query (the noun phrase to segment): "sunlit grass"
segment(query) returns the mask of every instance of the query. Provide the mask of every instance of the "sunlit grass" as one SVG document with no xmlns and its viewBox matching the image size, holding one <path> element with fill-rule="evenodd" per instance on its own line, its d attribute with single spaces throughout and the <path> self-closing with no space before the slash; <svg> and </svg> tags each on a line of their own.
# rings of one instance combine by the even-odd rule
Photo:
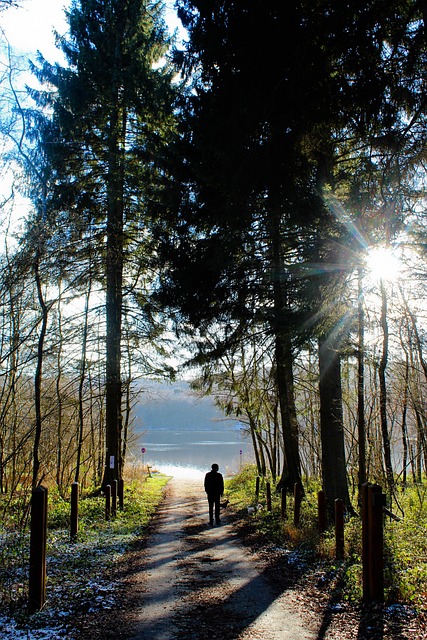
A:
<svg viewBox="0 0 427 640">
<path fill-rule="evenodd" d="M 36 624 L 51 624 L 49 617 L 56 611 L 61 610 L 61 617 L 56 622 L 59 626 L 73 617 L 75 611 L 94 606 L 109 607 L 114 605 L 114 590 L 118 587 L 112 582 L 111 572 L 116 562 L 144 533 L 163 497 L 164 487 L 170 478 L 160 475 L 154 475 L 144 481 L 134 481 L 125 485 L 123 511 L 118 510 L 116 517 L 105 521 L 105 500 L 102 496 L 82 498 L 79 502 L 79 527 L 77 541 L 70 542 L 70 503 L 53 490 L 49 491 L 47 551 L 47 578 L 46 595 L 49 606 L 34 618 L 29 619 L 27 614 L 29 549 L 29 532 L 3 526 L 0 530 L 0 606 L 3 614 L 12 617 L 14 621 L 24 626 Z"/>
<path fill-rule="evenodd" d="M 336 562 L 335 533 L 333 525 L 323 534 L 319 535 L 317 527 L 317 495 L 316 482 L 312 487 L 307 483 L 306 495 L 302 503 L 300 524 L 297 528 L 293 523 L 293 498 L 289 497 L 286 521 L 281 518 L 279 496 L 272 491 L 272 512 L 268 513 L 265 508 L 251 515 L 247 514 L 247 506 L 255 504 L 256 467 L 246 467 L 241 474 L 227 483 L 227 492 L 233 507 L 245 521 L 252 531 L 266 545 L 271 544 L 302 555 L 305 562 L 311 562 L 311 572 L 319 574 L 330 571 L 339 576 L 342 599 L 360 605 L 362 597 L 362 533 L 361 518 L 354 516 L 345 521 L 345 557 L 343 562 Z M 399 515 L 404 515 L 399 522 L 386 518 L 384 524 L 384 575 L 386 603 L 399 603 L 411 605 L 421 611 L 427 604 L 427 484 L 407 486 L 397 497 Z M 260 502 L 265 505 L 265 482 L 263 482 Z"/>
</svg>

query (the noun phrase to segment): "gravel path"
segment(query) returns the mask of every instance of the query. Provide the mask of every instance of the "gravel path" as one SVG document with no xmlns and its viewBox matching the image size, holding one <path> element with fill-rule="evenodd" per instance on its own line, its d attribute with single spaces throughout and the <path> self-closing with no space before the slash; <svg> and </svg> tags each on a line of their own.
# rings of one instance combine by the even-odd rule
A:
<svg viewBox="0 0 427 640">
<path fill-rule="evenodd" d="M 208 526 L 207 502 L 201 481 L 175 478 L 169 483 L 166 499 L 160 512 L 156 527 L 149 539 L 141 561 L 132 580 L 134 585 L 140 585 L 139 606 L 133 609 L 133 630 L 128 640 L 280 640 L 311 640 L 319 636 L 299 614 L 286 591 L 281 594 L 270 585 L 251 553 L 240 543 L 224 511 L 221 525 L 213 527 Z"/>
</svg>

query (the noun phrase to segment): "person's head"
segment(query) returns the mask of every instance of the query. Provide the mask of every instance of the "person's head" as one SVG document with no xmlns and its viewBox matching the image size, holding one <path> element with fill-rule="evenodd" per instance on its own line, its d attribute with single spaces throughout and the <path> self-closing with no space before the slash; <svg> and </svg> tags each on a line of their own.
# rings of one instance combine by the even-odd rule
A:
<svg viewBox="0 0 427 640">
<path fill-rule="evenodd" d="M 215 463 L 213 463 L 211 467 L 212 470 L 216 472 L 219 470 L 219 465 Z"/>
</svg>

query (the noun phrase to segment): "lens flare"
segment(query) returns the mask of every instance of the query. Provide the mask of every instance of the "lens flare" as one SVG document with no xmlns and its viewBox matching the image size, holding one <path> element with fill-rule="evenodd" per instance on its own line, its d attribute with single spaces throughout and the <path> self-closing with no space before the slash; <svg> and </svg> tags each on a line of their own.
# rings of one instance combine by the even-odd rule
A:
<svg viewBox="0 0 427 640">
<path fill-rule="evenodd" d="M 372 281 L 377 282 L 382 281 L 394 282 L 398 280 L 402 270 L 402 264 L 399 258 L 391 247 L 384 246 L 369 248 L 366 259 L 366 264 L 368 275 Z"/>
</svg>

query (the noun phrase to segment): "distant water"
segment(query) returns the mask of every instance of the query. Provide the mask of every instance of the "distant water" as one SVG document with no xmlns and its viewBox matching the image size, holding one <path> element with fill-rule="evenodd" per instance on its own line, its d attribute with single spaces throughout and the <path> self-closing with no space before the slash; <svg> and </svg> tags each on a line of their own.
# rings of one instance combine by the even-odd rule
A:
<svg viewBox="0 0 427 640">
<path fill-rule="evenodd" d="M 187 474 L 191 472 L 205 472 L 210 469 L 212 463 L 217 462 L 223 475 L 231 475 L 238 472 L 241 465 L 254 461 L 251 439 L 244 436 L 242 429 L 210 431 L 187 430 L 183 431 L 162 429 L 154 430 L 149 429 L 139 436 L 134 451 L 135 455 L 141 459 L 144 464 L 148 464 L 159 471 L 173 475 L 177 475 L 181 469 L 181 474 Z M 145 448 L 145 453 L 141 452 L 141 448 Z M 175 472 L 171 473 L 173 467 Z"/>
</svg>

